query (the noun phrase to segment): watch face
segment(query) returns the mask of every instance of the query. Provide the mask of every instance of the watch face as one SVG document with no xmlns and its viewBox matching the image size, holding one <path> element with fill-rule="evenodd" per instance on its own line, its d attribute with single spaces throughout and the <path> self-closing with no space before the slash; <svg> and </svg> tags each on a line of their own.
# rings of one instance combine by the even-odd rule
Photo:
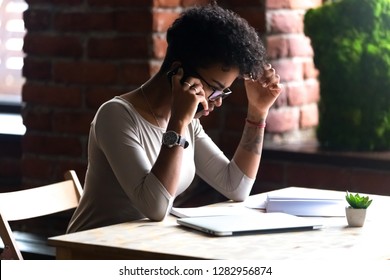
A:
<svg viewBox="0 0 390 280">
<path fill-rule="evenodd" d="M 178 135 L 178 134 L 173 131 L 169 131 L 165 133 L 164 132 L 163 139 L 163 143 L 168 146 L 172 146 L 176 144 L 177 144 L 179 136 Z"/>
</svg>

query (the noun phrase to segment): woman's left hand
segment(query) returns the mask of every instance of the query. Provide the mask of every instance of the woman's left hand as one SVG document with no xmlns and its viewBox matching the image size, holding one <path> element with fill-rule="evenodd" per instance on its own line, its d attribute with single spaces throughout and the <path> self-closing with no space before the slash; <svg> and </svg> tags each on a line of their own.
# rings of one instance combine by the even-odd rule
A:
<svg viewBox="0 0 390 280">
<path fill-rule="evenodd" d="M 276 72 L 274 68 L 268 63 L 264 68 L 264 73 L 259 79 L 255 80 L 245 79 L 245 86 L 247 94 L 248 102 L 248 115 L 266 117 L 270 108 L 274 103 L 282 91 L 283 87 L 280 81 L 280 76 Z"/>
</svg>

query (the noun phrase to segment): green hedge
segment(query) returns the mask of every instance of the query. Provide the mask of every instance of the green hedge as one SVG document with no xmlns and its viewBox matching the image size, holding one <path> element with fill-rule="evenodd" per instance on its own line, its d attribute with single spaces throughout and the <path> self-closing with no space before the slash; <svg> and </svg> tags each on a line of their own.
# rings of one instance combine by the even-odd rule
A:
<svg viewBox="0 0 390 280">
<path fill-rule="evenodd" d="M 321 99 L 319 104 L 320 114 L 320 119 L 317 131 L 317 138 L 323 148 L 342 150 L 386 150 L 390 148 L 390 0 L 345 0 L 327 4 L 318 8 L 308 10 L 304 17 L 305 33 L 311 40 L 314 53 L 314 62 L 320 73 L 319 77 L 321 94 Z"/>
</svg>

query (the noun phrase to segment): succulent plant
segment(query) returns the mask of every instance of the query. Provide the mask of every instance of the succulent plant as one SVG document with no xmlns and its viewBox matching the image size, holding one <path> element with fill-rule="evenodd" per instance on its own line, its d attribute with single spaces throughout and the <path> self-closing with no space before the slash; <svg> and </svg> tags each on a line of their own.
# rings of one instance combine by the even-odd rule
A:
<svg viewBox="0 0 390 280">
<path fill-rule="evenodd" d="M 372 199 L 369 198 L 369 196 L 362 196 L 357 193 L 354 195 L 350 193 L 347 191 L 346 195 L 346 199 L 348 203 L 350 208 L 360 209 L 364 209 L 368 208 L 371 204 L 372 203 Z"/>
</svg>

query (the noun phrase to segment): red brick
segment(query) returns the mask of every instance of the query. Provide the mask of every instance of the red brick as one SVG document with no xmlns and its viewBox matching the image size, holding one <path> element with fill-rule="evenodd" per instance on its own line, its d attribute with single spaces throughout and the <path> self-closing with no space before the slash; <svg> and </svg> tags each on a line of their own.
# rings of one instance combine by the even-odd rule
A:
<svg viewBox="0 0 390 280">
<path fill-rule="evenodd" d="M 154 0 L 153 6 L 156 7 L 162 7 L 160 8 L 167 7 L 176 7 L 181 5 L 182 0 Z"/>
<path fill-rule="evenodd" d="M 129 90 L 124 88 L 122 89 L 115 88 L 101 87 L 92 87 L 94 88 L 89 88 L 86 93 L 86 104 L 87 108 L 96 109 L 105 102 L 117 95 L 119 95 L 124 93 Z"/>
<path fill-rule="evenodd" d="M 136 33 L 145 32 L 150 32 L 152 28 L 153 24 L 153 19 L 152 13 L 148 10 L 138 10 L 134 9 L 134 10 L 123 11 L 119 11 L 115 13 L 115 30 L 122 32 L 132 32 Z"/>
<path fill-rule="evenodd" d="M 267 1 L 251 0 L 229 0 L 223 2 L 228 2 L 230 8 L 231 7 L 237 7 L 235 6 L 242 7 L 251 7 L 249 6 L 256 7 L 260 7 L 264 8 L 264 2 L 266 2 Z"/>
<path fill-rule="evenodd" d="M 286 91 L 288 98 L 288 104 L 292 106 L 299 106 L 307 103 L 307 93 L 306 89 L 305 84 L 304 82 L 296 82 L 294 83 L 289 83 L 286 87 Z"/>
<path fill-rule="evenodd" d="M 153 31 L 156 32 L 166 32 L 168 28 L 179 15 L 179 13 L 169 11 L 167 12 L 163 11 L 161 12 L 154 12 L 153 15 Z"/>
<path fill-rule="evenodd" d="M 318 7 L 322 5 L 324 1 L 322 0 L 291 0 L 292 8 L 295 9 L 306 9 Z"/>
<path fill-rule="evenodd" d="M 307 79 L 313 78 L 317 78 L 319 74 L 319 72 L 315 67 L 314 62 L 312 58 L 305 60 L 303 63 L 304 78 Z"/>
<path fill-rule="evenodd" d="M 287 90 L 285 85 L 283 85 L 284 87 L 281 93 L 275 102 L 272 108 L 276 108 L 288 106 L 288 99 Z"/>
<path fill-rule="evenodd" d="M 312 104 L 308 104 L 301 107 L 300 127 L 305 129 L 308 128 L 317 126 L 319 122 L 319 117 L 318 108 L 317 104 L 313 103 Z"/>
<path fill-rule="evenodd" d="M 131 0 L 131 2 L 128 0 L 87 0 L 88 5 L 92 6 L 105 7 L 133 7 L 151 7 L 154 1 L 157 1 L 155 0 Z M 168 3 L 169 0 L 164 1 Z M 178 1 L 176 0 L 171 0 L 174 1 Z"/>
<path fill-rule="evenodd" d="M 72 57 L 76 58 L 81 56 L 83 52 L 82 45 L 80 38 L 72 36 L 45 35 L 32 34 L 27 33 L 24 39 L 24 44 L 23 49 L 25 53 L 33 55 L 48 56 L 68 57 Z"/>
<path fill-rule="evenodd" d="M 267 53 L 270 58 L 273 59 L 288 57 L 308 57 L 312 58 L 313 54 L 313 51 L 311 47 L 310 42 L 307 38 L 301 34 L 292 34 L 288 35 L 284 34 L 280 34 L 274 35 L 267 36 Z"/>
<path fill-rule="evenodd" d="M 29 79 L 34 80 L 50 80 L 51 76 L 52 67 L 50 59 L 35 58 L 30 56 L 28 56 L 24 58 L 24 63 L 22 71 L 23 76 L 29 80 Z"/>
<path fill-rule="evenodd" d="M 284 58 L 289 56 L 289 49 L 288 38 L 287 38 L 283 35 L 270 35 L 266 37 L 267 43 L 266 41 L 267 56 L 271 59 Z"/>
<path fill-rule="evenodd" d="M 197 5 L 204 5 L 211 2 L 211 0 L 182 0 L 182 5 L 185 7 Z"/>
<path fill-rule="evenodd" d="M 40 9 L 27 9 L 23 14 L 23 16 L 25 27 L 29 32 L 32 31 L 36 31 L 48 28 L 51 24 L 51 20 L 52 12 L 48 10 Z"/>
<path fill-rule="evenodd" d="M 55 0 L 54 6 L 55 5 L 74 6 L 78 4 L 81 4 L 85 1 L 83 0 Z M 44 3 L 48 4 L 53 5 L 54 0 L 26 0 L 26 3 L 29 4 L 44 4 Z"/>
<path fill-rule="evenodd" d="M 154 35 L 153 38 L 153 58 L 159 59 L 163 59 L 165 57 L 167 46 L 166 38 L 160 35 Z"/>
<path fill-rule="evenodd" d="M 320 88 L 319 81 L 315 79 L 307 79 L 309 80 L 305 80 L 305 83 L 307 95 L 307 103 L 315 103 L 319 102 L 320 98 Z"/>
<path fill-rule="evenodd" d="M 89 84 L 94 85 L 114 83 L 116 81 L 118 73 L 117 66 L 111 63 L 97 62 L 56 62 L 53 66 L 53 71 L 54 81 L 59 82 L 67 83 L 84 84 Z"/>
<path fill-rule="evenodd" d="M 280 60 L 276 60 L 272 61 L 272 64 L 275 69 L 280 76 L 281 82 L 298 81 L 304 80 L 303 79 L 303 64 L 301 60 L 291 59 L 282 59 Z"/>
<path fill-rule="evenodd" d="M 56 159 L 51 160 L 39 158 L 31 156 L 25 156 L 22 163 L 22 170 L 23 176 L 31 178 L 50 178 L 54 172 Z"/>
<path fill-rule="evenodd" d="M 66 107 L 70 108 L 75 107 L 79 107 L 81 104 L 81 90 L 77 88 L 71 87 L 57 86 L 53 86 L 42 84 L 36 84 L 29 82 L 24 84 L 22 92 L 23 97 L 23 101 L 31 105 L 36 104 L 44 105 L 52 107 Z"/>
<path fill-rule="evenodd" d="M 53 131 L 56 132 L 66 133 L 79 134 L 88 134 L 91 122 L 94 116 L 94 112 L 72 112 L 74 113 L 66 112 L 55 112 L 52 119 L 53 125 Z"/>
<path fill-rule="evenodd" d="M 53 24 L 55 29 L 61 31 L 83 31 L 81 32 L 90 31 L 94 31 L 113 30 L 113 14 L 105 12 L 97 13 L 69 12 L 64 13 L 57 13 L 53 20 Z"/>
<path fill-rule="evenodd" d="M 135 85 L 137 86 L 143 83 L 151 76 L 150 69 L 150 65 L 144 62 L 140 62 L 142 63 L 125 63 L 121 68 L 121 72 L 123 79 L 122 83 L 126 84 Z"/>
<path fill-rule="evenodd" d="M 266 131 L 272 133 L 281 133 L 293 130 L 297 130 L 299 127 L 299 113 L 300 113 L 298 108 L 290 107 L 282 107 L 284 108 L 272 109 L 270 110 L 267 119 L 267 124 Z"/>
<path fill-rule="evenodd" d="M 86 160 L 70 160 L 66 158 L 60 159 L 49 159 L 48 157 L 42 158 L 38 158 L 27 155 L 23 162 L 23 174 L 25 174 L 27 179 L 24 180 L 25 184 L 30 187 L 51 183 L 57 182 L 64 179 L 64 172 L 71 169 L 75 170 L 80 181 L 83 185 L 86 166 Z"/>
<path fill-rule="evenodd" d="M 282 11 L 274 12 L 270 14 L 270 20 L 269 24 L 271 33 L 303 33 L 303 14 L 304 13 L 290 10 L 288 11 Z"/>
<path fill-rule="evenodd" d="M 236 12 L 242 17 L 247 20 L 250 25 L 254 27 L 257 31 L 261 33 L 265 33 L 266 31 L 266 25 L 265 12 L 263 8 L 246 7 L 243 5 L 240 6 L 246 8 L 239 8 L 235 9 L 235 13 Z"/>
<path fill-rule="evenodd" d="M 23 138 L 23 150 L 25 154 L 29 154 L 50 155 L 61 156 L 59 155 L 68 156 L 72 156 L 77 157 L 82 155 L 82 148 L 80 139 L 76 137 L 66 137 L 51 135 L 35 135 L 30 133 L 26 133 Z"/>
<path fill-rule="evenodd" d="M 266 2 L 266 8 L 271 9 L 276 9 L 291 8 L 291 4 L 289 3 L 293 0 L 269 0 L 264 2 Z"/>
<path fill-rule="evenodd" d="M 310 80 L 306 80 L 303 82 L 290 83 L 286 86 L 287 90 L 289 105 L 294 106 L 298 106 L 306 104 L 314 103 L 318 102 L 320 97 L 319 94 L 319 84 L 317 80 L 314 79 Z"/>
<path fill-rule="evenodd" d="M 322 4 L 322 0 L 267 0 L 266 3 L 267 8 L 272 9 L 283 9 L 287 8 L 296 9 L 306 9 L 321 6 Z"/>
<path fill-rule="evenodd" d="M 24 124 L 29 130 L 44 131 L 51 131 L 52 127 L 52 111 L 48 109 L 34 110 L 25 109 L 23 115 Z"/>
<path fill-rule="evenodd" d="M 289 43 L 289 57 L 312 57 L 314 53 L 310 43 L 310 40 L 302 34 L 299 34 L 290 36 L 288 41 Z"/>
<path fill-rule="evenodd" d="M 88 57 L 91 58 L 117 59 L 132 58 L 148 57 L 149 53 L 149 42 L 147 37 L 138 35 L 134 36 L 118 37 L 117 36 L 106 38 L 93 38 L 89 39 L 87 47 Z"/>
</svg>

